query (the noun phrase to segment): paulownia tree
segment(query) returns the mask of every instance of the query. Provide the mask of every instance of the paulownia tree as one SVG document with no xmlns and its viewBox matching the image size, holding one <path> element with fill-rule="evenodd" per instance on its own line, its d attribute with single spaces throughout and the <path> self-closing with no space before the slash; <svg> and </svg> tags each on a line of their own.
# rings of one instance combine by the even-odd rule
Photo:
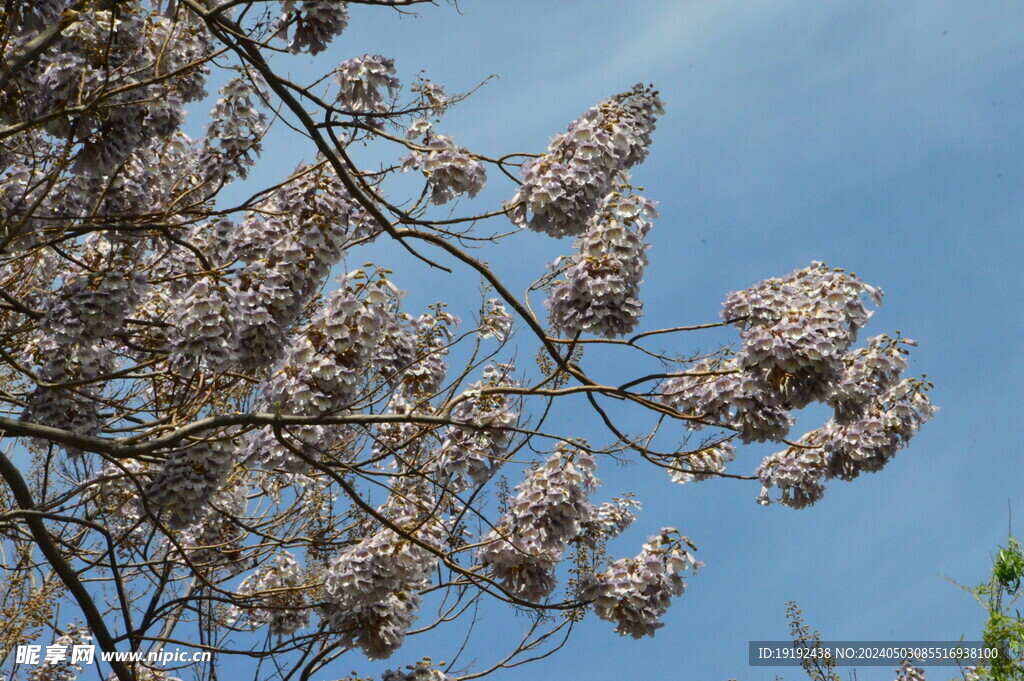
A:
<svg viewBox="0 0 1024 681">
<path fill-rule="evenodd" d="M 444 128 L 444 113 L 463 98 L 424 76 L 403 83 L 391 58 L 356 55 L 297 82 L 281 75 L 289 53 L 317 54 L 349 27 L 349 4 L 403 11 L 426 0 L 8 0 L 1 2 L 0 188 L 0 534 L 3 540 L 1 654 L 47 633 L 68 643 L 90 634 L 101 651 L 152 651 L 183 644 L 214 653 L 213 662 L 174 672 L 213 679 L 216 665 L 256 659 L 258 678 L 317 678 L 357 656 L 392 658 L 408 636 L 440 627 L 486 601 L 504 601 L 530 618 L 525 637 L 472 668 L 399 659 L 386 679 L 472 678 L 555 650 L 587 610 L 632 638 L 652 635 L 697 563 L 690 538 L 668 527 L 614 559 L 605 545 L 633 521 L 638 504 L 628 495 L 601 504 L 591 501 L 602 465 L 615 458 L 647 462 L 685 484 L 719 476 L 761 481 L 760 501 L 802 508 L 822 499 L 826 482 L 881 470 L 933 411 L 922 380 L 904 377 L 909 339 L 880 335 L 854 345 L 882 291 L 819 262 L 727 295 L 719 322 L 639 332 L 640 289 L 656 204 L 630 183 L 630 170 L 645 159 L 662 105 L 654 88 L 637 84 L 581 113 L 543 152 L 488 157 L 463 148 Z M 389 241 L 428 267 L 485 289 L 477 310 L 404 309 L 400 287 L 415 285 L 416 273 L 360 264 L 360 246 Z M 572 245 L 522 296 L 512 291 L 485 262 L 490 248 L 515 249 L 520 230 L 538 232 Z M 271 123 L 292 126 L 309 142 L 307 161 L 270 187 L 245 184 Z M 738 330 L 739 344 L 697 356 L 676 347 L 684 332 L 727 325 Z M 782 450 L 740 473 L 726 472 L 738 443 L 779 442 Z M 794 412 L 814 402 L 835 410 L 824 426 L 788 440 Z M 219 90 L 200 140 L 182 134 L 185 111 L 196 117 L 207 86 Z M 110 667 L 119 680 L 168 678 L 172 670 L 118 662 Z M 594 353 L 638 368 L 634 381 L 609 383 Z M 504 203 L 470 202 L 489 178 L 506 185 Z M 72 678 L 77 670 L 69 663 L 23 670 L 35 679 Z M 580 432 L 564 410 L 596 414 L 595 432 Z M 386 160 L 372 167 L 352 161 L 365 146 Z M 221 194 L 230 184 L 249 198 L 231 203 Z"/>
</svg>

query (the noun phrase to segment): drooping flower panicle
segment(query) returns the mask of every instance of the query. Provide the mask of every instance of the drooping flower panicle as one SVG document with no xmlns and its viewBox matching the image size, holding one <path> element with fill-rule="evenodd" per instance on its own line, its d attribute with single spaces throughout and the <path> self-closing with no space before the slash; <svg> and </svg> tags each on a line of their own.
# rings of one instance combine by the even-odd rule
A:
<svg viewBox="0 0 1024 681">
<path fill-rule="evenodd" d="M 587 452 L 563 443 L 543 464 L 530 472 L 525 480 L 516 487 L 516 494 L 510 501 L 508 510 L 483 539 L 484 545 L 477 553 L 478 558 L 511 593 L 527 601 L 538 602 L 553 591 L 556 583 L 554 572 L 569 544 L 581 535 L 585 525 L 590 522 L 594 510 L 588 498 L 599 483 L 594 474 L 597 464 Z"/>
<path fill-rule="evenodd" d="M 521 174 L 522 184 L 510 202 L 512 220 L 516 225 L 556 237 L 575 236 L 584 232 L 603 199 L 620 179 L 623 172 L 645 159 L 657 116 L 663 113 L 663 106 L 656 90 L 639 84 L 630 90 L 605 100 L 587 111 L 569 126 L 568 130 L 552 139 L 544 156 L 524 163 Z"/>
<path fill-rule="evenodd" d="M 647 260 L 645 238 L 651 227 L 650 219 L 656 217 L 654 202 L 641 196 L 619 193 L 628 189 L 622 186 L 605 198 L 586 232 L 573 242 L 578 252 L 571 257 L 561 281 L 554 286 L 546 301 L 554 327 L 569 337 L 584 332 L 611 338 L 619 337 L 633 331 L 639 323 L 643 307 L 639 297 L 639 290 Z"/>
<path fill-rule="evenodd" d="M 686 589 L 684 574 L 691 571 L 695 575 L 702 563 L 695 561 L 691 552 L 693 546 L 689 539 L 673 528 L 664 528 L 659 535 L 651 536 L 636 557 L 616 560 L 604 571 L 591 576 L 582 584 L 581 598 L 589 602 L 592 609 L 599 618 L 616 623 L 616 633 L 637 638 L 654 635 L 655 631 L 663 626 L 661 619 L 671 604 L 672 597 L 681 595 Z"/>
</svg>

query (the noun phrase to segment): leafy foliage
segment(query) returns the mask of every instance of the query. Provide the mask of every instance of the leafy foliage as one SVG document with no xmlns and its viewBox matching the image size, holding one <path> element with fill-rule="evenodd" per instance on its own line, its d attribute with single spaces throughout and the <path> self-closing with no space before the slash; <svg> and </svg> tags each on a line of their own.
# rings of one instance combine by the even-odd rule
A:
<svg viewBox="0 0 1024 681">
<path fill-rule="evenodd" d="M 1019 681 L 1024 678 L 1024 619 L 1016 605 L 1024 593 L 1021 589 L 1021 581 L 1024 577 L 1024 553 L 1018 540 L 1010 535 L 1006 547 L 1000 548 L 995 558 L 989 583 L 980 585 L 970 590 L 989 614 L 982 635 L 985 646 L 997 649 L 1000 653 L 990 664 L 977 667 L 978 679 L 990 679 L 994 681 Z"/>
</svg>

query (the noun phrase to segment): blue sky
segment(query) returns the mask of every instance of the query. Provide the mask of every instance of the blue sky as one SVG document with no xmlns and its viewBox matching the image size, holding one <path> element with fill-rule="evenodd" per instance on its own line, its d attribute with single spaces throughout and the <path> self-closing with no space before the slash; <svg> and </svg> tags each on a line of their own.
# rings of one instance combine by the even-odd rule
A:
<svg viewBox="0 0 1024 681">
<path fill-rule="evenodd" d="M 888 294 L 864 336 L 897 330 L 919 341 L 910 369 L 936 382 L 933 398 L 943 410 L 882 473 L 830 486 L 823 502 L 805 511 L 756 505 L 757 484 L 723 480 L 679 487 L 646 466 L 604 470 L 603 499 L 625 490 L 636 491 L 645 508 L 634 528 L 611 547 L 615 555 L 633 555 L 646 535 L 673 524 L 693 538 L 706 565 L 670 611 L 657 638 L 638 642 L 618 638 L 609 624 L 589 617 L 562 651 L 549 659 L 494 676 L 504 681 L 569 677 L 602 681 L 621 678 L 742 679 L 800 678 L 797 670 L 747 667 L 747 641 L 787 638 L 784 601 L 798 600 L 809 623 L 833 640 L 926 640 L 978 638 L 983 618 L 977 603 L 941 576 L 972 584 L 986 579 L 992 549 L 1005 540 L 1010 503 L 1019 535 L 1024 535 L 1024 472 L 1018 397 L 1022 381 L 1021 238 L 1024 135 L 1024 5 L 1005 2 L 759 2 L 460 0 L 458 8 L 421 6 L 419 19 L 380 9 L 355 8 L 348 31 L 327 54 L 290 63 L 299 75 L 310 60 L 319 74 L 349 57 L 375 52 L 392 57 L 406 82 L 421 69 L 453 91 L 469 89 L 493 73 L 499 76 L 445 117 L 440 129 L 478 152 L 537 151 L 589 106 L 640 81 L 656 83 L 666 104 L 649 159 L 633 176 L 660 205 L 643 293 L 647 328 L 714 321 L 726 293 L 818 260 L 853 271 Z M 439 299 L 470 302 L 478 295 L 474 283 L 429 272 L 393 249 L 380 247 L 372 257 L 393 268 L 413 310 Z M 569 245 L 525 234 L 484 256 L 520 290 Z M 483 664 L 519 630 L 516 619 L 487 611 L 469 653 Z M 311 153 L 282 136 L 271 137 L 257 180 L 276 180 Z M 386 666 L 413 662 L 424 653 L 442 660 L 454 644 L 440 635 L 413 641 Z M 494 208 L 514 190 L 492 172 L 491 188 L 465 210 Z M 726 335 L 681 337 L 664 345 L 678 352 L 714 347 Z M 731 470 L 748 474 L 769 449 L 743 448 Z M 340 673 L 378 669 L 354 656 L 341 662 Z M 893 678 L 889 668 L 863 668 L 858 679 Z"/>
</svg>

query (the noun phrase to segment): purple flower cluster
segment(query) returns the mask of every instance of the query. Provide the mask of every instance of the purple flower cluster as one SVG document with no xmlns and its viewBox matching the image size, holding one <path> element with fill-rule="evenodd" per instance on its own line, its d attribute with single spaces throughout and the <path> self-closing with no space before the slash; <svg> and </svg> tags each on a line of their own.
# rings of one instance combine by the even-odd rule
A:
<svg viewBox="0 0 1024 681">
<path fill-rule="evenodd" d="M 605 100 L 589 110 L 551 141 L 545 154 L 524 164 L 521 173 L 523 183 L 510 202 L 510 217 L 516 225 L 556 237 L 575 236 L 585 231 L 592 217 L 625 171 L 646 158 L 651 133 L 654 129 L 656 117 L 663 112 L 663 106 L 656 90 L 637 84 L 633 89 Z"/>
<path fill-rule="evenodd" d="M 228 284 L 206 274 L 198 279 L 180 299 L 181 305 L 173 309 L 169 319 L 175 331 L 171 341 L 171 352 L 176 364 L 181 365 L 187 373 L 194 371 L 195 365 L 204 366 L 214 371 L 226 371 L 236 363 L 240 354 L 237 341 L 236 314 L 231 305 L 231 291 Z"/>
<path fill-rule="evenodd" d="M 511 375 L 514 370 L 513 365 L 499 364 L 485 367 L 482 380 L 469 385 L 450 412 L 450 418 L 460 425 L 451 425 L 436 455 L 434 466 L 440 478 L 447 481 L 453 491 L 463 490 L 471 484 L 482 485 L 504 464 L 513 429 L 519 420 L 514 397 L 499 390 L 503 388 L 519 386 Z M 496 393 L 487 390 L 498 389 Z"/>
<path fill-rule="evenodd" d="M 296 54 L 307 52 L 314 55 L 325 50 L 330 41 L 344 31 L 349 21 L 348 3 L 341 0 L 280 0 L 282 14 L 276 22 L 276 36 L 288 41 L 288 48 L 291 53 Z M 289 30 L 292 34 L 289 41 Z"/>
<path fill-rule="evenodd" d="M 738 369 L 734 358 L 714 357 L 697 362 L 688 372 L 662 382 L 661 393 L 663 401 L 673 408 L 698 420 L 688 420 L 688 427 L 695 430 L 711 425 L 727 427 L 736 430 L 742 442 L 782 441 L 795 421 L 783 404 L 781 397 L 757 372 Z"/>
<path fill-rule="evenodd" d="M 144 476 L 148 475 L 152 466 L 137 461 L 127 460 L 117 466 L 107 463 L 94 478 L 95 493 L 90 500 L 92 507 L 112 536 L 122 545 L 142 536 L 146 528 L 143 522 L 143 508 L 140 502 L 140 486 L 145 486 Z"/>
<path fill-rule="evenodd" d="M 858 332 L 870 318 L 863 296 L 880 305 L 882 292 L 847 273 L 816 262 L 783 278 L 770 278 L 749 289 L 728 295 L 722 317 L 741 330 L 742 347 L 734 357 L 726 353 L 699 361 L 688 371 L 662 382 L 662 400 L 687 416 L 691 430 L 711 425 L 734 429 L 742 441 L 783 441 L 795 420 L 789 412 L 817 401 L 834 407 L 834 416 L 824 426 L 808 433 L 786 450 L 766 458 L 756 471 L 764 485 L 759 501 L 769 503 L 768 490 L 774 486 L 782 490 L 781 503 L 800 509 L 822 499 L 827 479 L 854 479 L 862 472 L 879 471 L 935 411 L 926 394 L 930 384 L 901 377 L 908 365 L 905 356 L 915 341 L 882 335 L 870 339 L 864 349 L 851 349 Z M 702 472 L 721 472 L 733 453 L 715 450 L 699 460 Z M 692 474 L 697 472 L 689 462 L 686 467 Z"/>
<path fill-rule="evenodd" d="M 895 681 L 926 681 L 926 674 L 923 669 L 915 666 L 908 660 L 903 660 L 901 667 L 897 674 Z M 968 678 L 966 672 L 964 678 Z"/>
<path fill-rule="evenodd" d="M 625 496 L 609 502 L 605 502 L 593 508 L 586 526 L 585 538 L 594 539 L 600 538 L 606 540 L 612 539 L 616 537 L 632 525 L 636 518 L 634 509 L 639 510 L 642 505 L 630 496 Z"/>
<path fill-rule="evenodd" d="M 616 560 L 604 571 L 588 577 L 582 585 L 581 598 L 590 602 L 590 606 L 598 617 L 616 624 L 615 632 L 637 638 L 653 635 L 663 624 L 660 620 L 671 604 L 672 597 L 681 595 L 685 589 L 684 573 L 691 571 L 695 575 L 701 563 L 695 560 L 687 547 L 693 548 L 690 540 L 672 528 L 664 528 L 659 535 L 651 536 L 636 557 Z"/>
<path fill-rule="evenodd" d="M 564 272 L 564 279 L 555 285 L 546 301 L 554 327 L 570 337 L 578 333 L 590 333 L 610 338 L 627 334 L 635 329 L 642 313 L 642 303 L 639 299 L 639 289 L 647 262 L 645 238 L 651 227 L 650 219 L 656 216 L 655 203 L 643 197 L 614 191 L 603 200 L 587 231 L 573 243 L 578 252 L 572 256 Z"/>
<path fill-rule="evenodd" d="M 358 647 L 371 659 L 384 659 L 393 654 L 403 643 L 406 632 L 415 621 L 421 600 L 419 592 L 429 584 L 446 532 L 444 524 L 438 517 L 433 499 L 426 487 L 403 478 L 394 488 L 388 501 L 378 511 L 394 525 L 402 529 L 401 535 L 386 527 L 367 536 L 354 546 L 344 551 L 333 560 L 324 577 L 324 604 L 322 613 L 329 626 L 339 635 L 341 644 L 351 648 Z"/>
<path fill-rule="evenodd" d="M 494 338 L 501 342 L 507 341 L 511 333 L 514 321 L 514 316 L 510 314 L 501 299 L 494 298 L 486 300 L 482 311 L 478 334 L 481 339 Z"/>
<path fill-rule="evenodd" d="M 432 399 L 441 388 L 449 365 L 444 361 L 458 319 L 438 308 L 433 314 L 424 314 L 417 318 L 402 314 L 379 335 L 375 360 L 379 373 L 394 389 L 385 412 L 390 415 L 413 417 L 418 414 L 435 414 Z M 383 422 L 374 429 L 372 450 L 379 466 L 384 467 L 386 463 L 413 466 L 426 463 L 429 458 L 432 439 L 415 420 L 398 422 Z"/>
<path fill-rule="evenodd" d="M 423 659 L 415 665 L 411 665 L 407 667 L 407 671 L 395 670 L 387 670 L 382 674 L 381 681 L 454 681 L 455 678 L 435 668 L 429 657 Z"/>
<path fill-rule="evenodd" d="M 439 117 L 444 114 L 447 109 L 451 104 L 451 100 L 446 93 L 444 84 L 421 79 L 410 86 L 411 91 L 419 94 L 420 98 L 420 108 L 434 116 Z"/>
<path fill-rule="evenodd" d="M 101 241 L 97 244 L 97 255 L 103 253 L 103 269 L 96 271 L 81 271 L 67 280 L 58 294 L 51 298 L 51 304 L 40 326 L 41 330 L 61 346 L 69 346 L 110 336 L 120 332 L 125 318 L 134 308 L 149 285 L 144 275 L 134 270 L 129 259 L 132 251 Z"/>
<path fill-rule="evenodd" d="M 219 256 L 227 262 L 242 261 L 237 276 L 221 281 L 208 274 L 200 279 L 181 298 L 170 320 L 178 332 L 170 347 L 173 363 L 186 373 L 204 366 L 216 372 L 235 367 L 246 369 L 262 367 L 280 357 L 287 341 L 287 331 L 318 291 L 331 267 L 341 260 L 348 242 L 373 232 L 366 210 L 350 199 L 342 184 L 325 165 L 299 168 L 290 181 L 275 190 L 231 232 Z"/>
<path fill-rule="evenodd" d="M 263 84 L 253 82 L 258 76 L 230 79 L 220 90 L 220 97 L 212 108 L 204 145 L 199 164 L 211 178 L 227 179 L 236 175 L 244 180 L 261 151 L 261 139 L 267 128 L 266 115 L 258 109 L 256 103 L 264 99 L 259 90 Z"/>
<path fill-rule="evenodd" d="M 561 443 L 555 452 L 543 464 L 529 472 L 525 480 L 516 486 L 516 495 L 510 499 L 508 510 L 482 539 L 484 546 L 477 551 L 477 556 L 509 592 L 527 601 L 538 602 L 551 593 L 556 585 L 554 572 L 569 544 L 581 535 L 586 525 L 591 522 L 593 509 L 588 497 L 600 483 L 594 475 L 597 463 L 587 452 Z"/>
<path fill-rule="evenodd" d="M 117 361 L 107 344 L 101 341 L 84 342 L 72 348 L 66 348 L 43 338 L 38 345 L 40 352 L 45 353 L 45 359 L 38 371 L 39 379 L 49 385 L 39 385 L 32 391 L 20 416 L 20 420 L 63 429 L 79 435 L 94 436 L 99 434 L 102 424 L 99 409 L 106 383 L 100 377 L 117 369 Z M 76 447 L 65 446 L 65 452 L 76 457 L 82 452 Z"/>
<path fill-rule="evenodd" d="M 207 439 L 169 452 L 166 461 L 145 491 L 148 500 L 154 505 L 165 509 L 168 513 L 167 522 L 170 527 L 182 529 L 196 522 L 206 510 L 206 504 L 221 487 L 234 466 L 238 448 L 237 442 L 231 439 L 214 440 Z"/>
<path fill-rule="evenodd" d="M 762 480 L 762 489 L 757 501 L 765 505 L 770 504 L 769 489 L 775 487 L 782 491 L 778 502 L 788 507 L 799 509 L 812 505 L 823 498 L 825 489 L 823 478 L 827 457 L 826 452 L 811 444 L 806 447 L 793 447 L 765 458 L 755 472 Z"/>
<path fill-rule="evenodd" d="M 908 365 L 905 357 L 908 347 L 916 346 L 916 342 L 908 339 L 890 337 L 883 334 L 869 339 L 866 348 L 849 351 L 842 359 L 843 368 L 840 376 L 826 402 L 835 409 L 835 420 L 839 423 L 849 423 L 860 418 L 871 401 L 884 391 L 897 384 Z"/>
<path fill-rule="evenodd" d="M 293 338 L 280 365 L 261 387 L 260 406 L 262 410 L 302 416 L 345 413 L 354 405 L 371 369 L 380 331 L 395 315 L 397 291 L 384 279 L 365 281 L 363 272 L 359 270 L 342 277 L 339 288 L 329 295 L 313 320 Z M 247 439 L 245 459 L 259 462 L 265 469 L 282 469 L 294 472 L 305 472 L 307 465 L 279 442 L 270 428 L 262 428 L 252 432 Z M 289 429 L 289 435 L 312 458 L 343 436 L 339 426 L 312 425 Z"/>
<path fill-rule="evenodd" d="M 428 134 L 425 144 L 427 149 L 415 151 L 403 160 L 403 170 L 419 169 L 427 179 L 431 202 L 435 205 L 443 205 L 458 196 L 467 195 L 472 199 L 484 188 L 486 181 L 486 170 L 484 164 L 476 159 L 467 149 L 459 147 L 451 136 L 439 134 Z"/>
<path fill-rule="evenodd" d="M 400 82 L 397 78 L 393 60 L 379 55 L 366 55 L 359 58 L 353 58 L 340 63 L 335 74 L 335 81 L 339 87 L 338 100 L 350 113 L 367 115 L 387 112 L 390 107 L 383 93 L 386 90 L 390 97 L 394 97 L 400 86 Z"/>
<path fill-rule="evenodd" d="M 842 419 L 831 418 L 821 427 L 806 434 L 789 448 L 766 458 L 756 471 L 762 482 L 761 503 L 771 503 L 767 492 L 772 486 L 781 490 L 780 504 L 798 508 L 811 505 L 823 497 L 825 481 L 833 479 L 853 480 L 863 472 L 876 472 L 882 469 L 936 411 L 926 393 L 931 386 L 916 379 L 904 379 L 893 385 L 882 389 L 875 383 L 876 392 L 858 406 L 859 414 L 855 417 L 844 411 Z M 868 390 L 861 386 L 862 396 Z"/>
<path fill-rule="evenodd" d="M 250 519 L 248 504 L 249 486 L 240 479 L 232 479 L 211 496 L 192 523 L 178 533 L 178 544 L 183 548 L 188 560 L 196 567 L 209 570 L 222 569 L 233 575 L 251 567 L 253 560 L 251 556 L 246 556 L 243 551 L 243 543 L 248 534 L 246 524 Z M 172 552 L 177 553 L 177 546 Z"/>
<path fill-rule="evenodd" d="M 841 375 L 845 354 L 871 315 L 860 296 L 866 293 L 880 304 L 881 291 L 838 269 L 834 270 L 816 262 L 783 278 L 770 278 L 749 289 L 729 294 L 723 307 L 723 318 L 741 330 L 742 346 L 736 357 L 706 359 L 684 375 L 667 380 L 661 388 L 666 402 L 678 410 L 739 431 L 742 441 L 781 441 L 794 421 L 787 411 L 828 399 Z M 691 427 L 700 427 L 704 424 L 693 421 Z"/>
<path fill-rule="evenodd" d="M 401 352 L 396 353 L 395 359 L 389 364 L 380 365 L 398 386 L 398 391 L 411 399 L 421 401 L 433 397 L 441 388 L 449 371 L 445 358 L 461 320 L 438 307 L 434 312 L 421 315 L 417 318 L 410 318 L 412 333 L 402 333 Z"/>
<path fill-rule="evenodd" d="M 135 1 L 115 13 L 94 4 L 83 7 L 54 43 L 26 67 L 0 95 L 0 115 L 8 122 L 41 119 L 45 132 L 59 139 L 70 139 L 78 145 L 75 168 L 79 172 L 98 176 L 110 174 L 134 152 L 175 132 L 184 119 L 185 105 L 206 95 L 203 88 L 208 71 L 202 60 L 210 54 L 211 40 L 204 27 L 188 21 L 176 21 L 159 11 L 146 13 Z M 45 2 L 36 11 L 25 14 L 18 36 L 5 43 L 5 58 L 29 45 L 62 7 Z M 78 104 L 79 111 L 72 115 L 50 115 Z"/>
<path fill-rule="evenodd" d="M 112 339 L 123 331 L 124 320 L 139 301 L 147 287 L 146 278 L 132 269 L 131 259 L 138 249 L 126 242 L 97 237 L 86 242 L 77 264 L 65 267 L 61 273 L 62 286 L 47 299 L 36 342 L 39 362 L 38 376 L 49 385 L 38 385 L 29 396 L 20 419 L 65 429 L 82 435 L 97 435 L 100 427 L 99 404 L 107 382 L 103 377 L 117 369 L 120 361 L 113 349 L 116 345 Z M 69 453 L 78 454 L 75 448 L 65 448 Z"/>
<path fill-rule="evenodd" d="M 736 358 L 738 367 L 745 371 L 756 369 L 777 391 L 792 408 L 799 408 L 827 397 L 842 368 L 842 359 L 872 314 L 865 307 L 862 295 L 867 294 L 875 304 L 881 304 L 882 292 L 848 273 L 814 262 L 807 268 L 795 271 L 785 277 L 767 279 L 749 289 L 729 294 L 723 306 L 722 317 L 741 330 L 742 346 Z"/>
<path fill-rule="evenodd" d="M 235 593 L 244 604 L 232 609 L 232 619 L 244 620 L 250 628 L 255 629 L 268 625 L 270 635 L 289 636 L 310 624 L 310 613 L 307 601 L 306 578 L 303 568 L 290 552 L 282 550 L 273 560 L 242 581 Z"/>
<path fill-rule="evenodd" d="M 678 455 L 673 467 L 669 472 L 672 481 L 681 484 L 689 482 L 706 480 L 724 472 L 727 463 L 735 459 L 735 447 L 730 441 L 720 441 L 692 452 L 682 453 Z"/>
</svg>

